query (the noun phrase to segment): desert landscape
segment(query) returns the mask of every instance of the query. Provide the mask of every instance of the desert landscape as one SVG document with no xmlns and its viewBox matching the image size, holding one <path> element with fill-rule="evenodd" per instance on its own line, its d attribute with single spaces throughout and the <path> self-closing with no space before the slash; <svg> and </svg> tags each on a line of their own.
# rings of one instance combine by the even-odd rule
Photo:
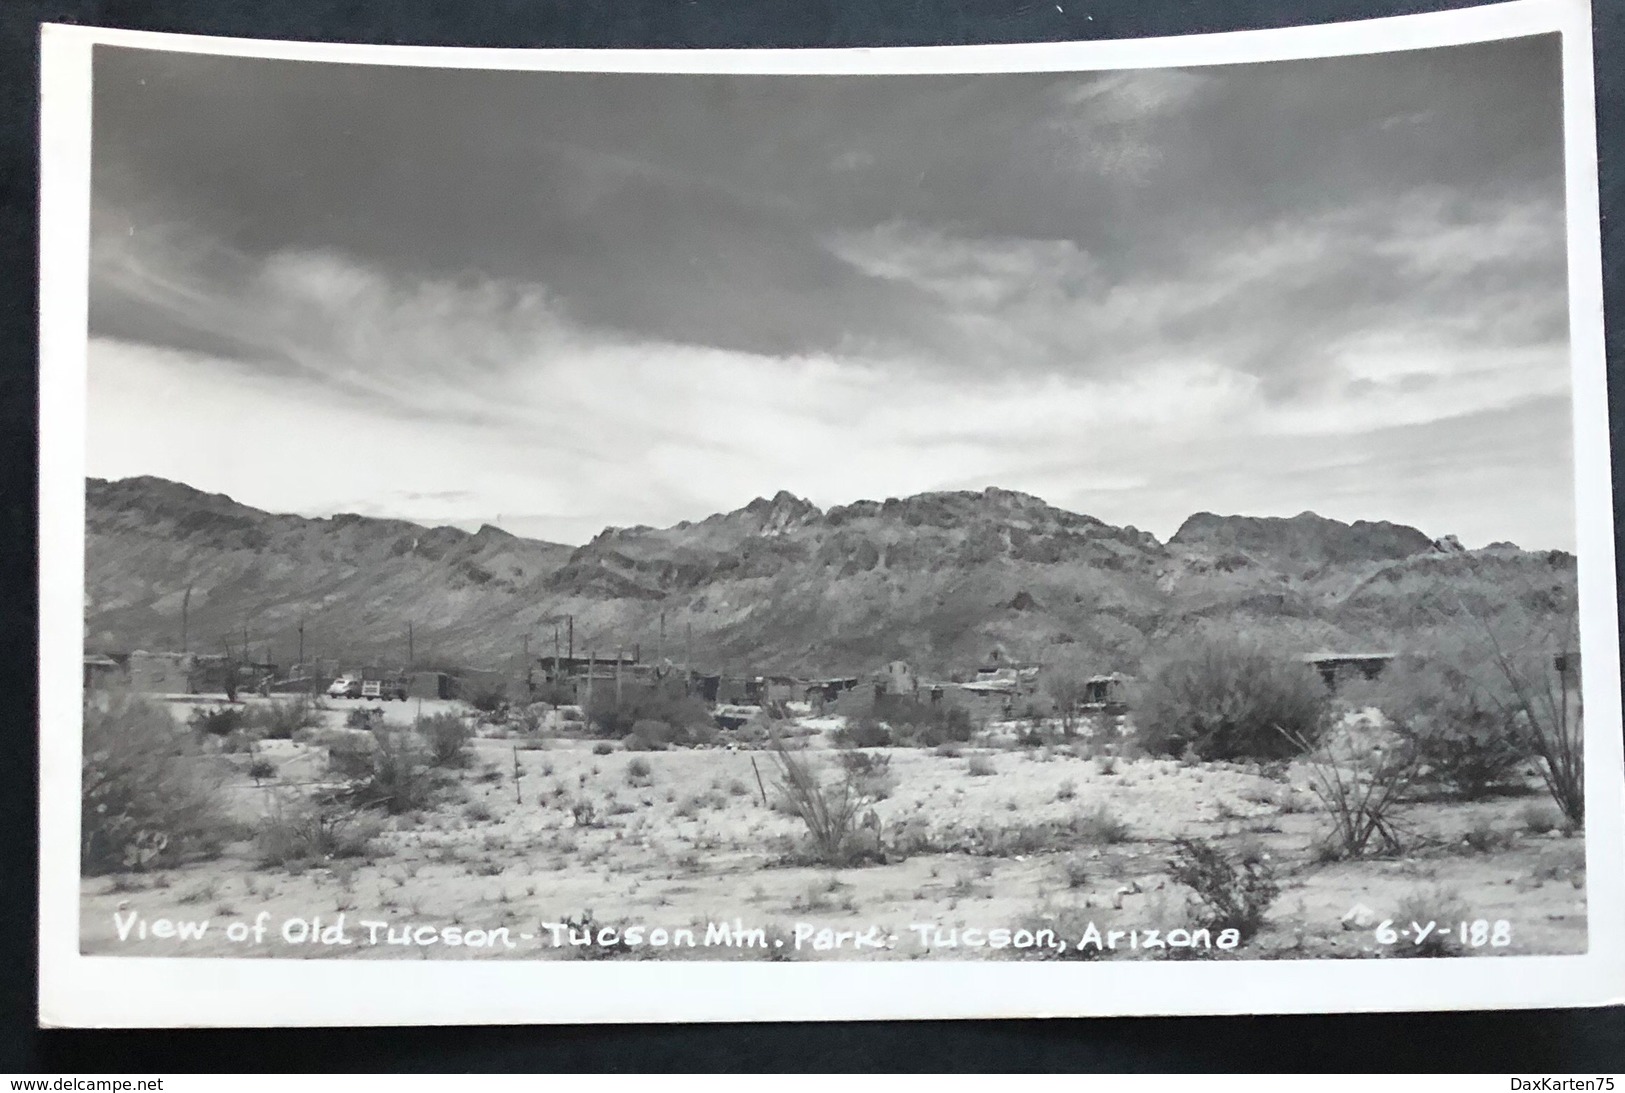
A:
<svg viewBox="0 0 1625 1093">
<path fill-rule="evenodd" d="M 1098 960 L 1485 957 L 1587 950 L 1579 590 L 1575 425 L 1560 38 L 1548 36 L 1379 55 L 1122 71 L 808 73 L 496 71 L 256 60 L 252 79 L 183 53 L 104 50 L 97 58 L 84 486 L 81 942 L 84 953 L 325 959 Z"/>
<path fill-rule="evenodd" d="M 1584 837 L 1543 786 L 1540 756 L 1479 741 L 1447 785 L 1356 680 L 1343 701 L 1305 668 L 1318 736 L 1301 749 L 1265 744 L 1258 759 L 1203 759 L 1191 745 L 1175 756 L 1134 724 L 1152 711 L 1110 707 L 973 723 L 879 700 L 866 715 L 818 714 L 799 703 L 759 709 L 750 722 L 719 729 L 705 704 L 673 696 L 666 723 L 646 716 L 659 691 L 619 725 L 602 700 L 594 718 L 579 705 L 426 699 L 382 703 L 294 696 L 141 695 L 113 688 L 88 692 L 85 817 L 87 843 L 80 932 L 86 954 L 445 959 L 1243 959 L 1506 955 L 1584 951 L 1586 940 Z M 1457 754 L 1466 735 L 1448 726 Z"/>
</svg>

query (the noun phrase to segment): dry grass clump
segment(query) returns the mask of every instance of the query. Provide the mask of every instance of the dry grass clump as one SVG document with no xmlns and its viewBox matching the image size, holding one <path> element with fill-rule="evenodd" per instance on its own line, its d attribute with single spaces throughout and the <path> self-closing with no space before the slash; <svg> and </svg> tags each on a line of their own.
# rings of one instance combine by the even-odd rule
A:
<svg viewBox="0 0 1625 1093">
<path fill-rule="evenodd" d="M 1391 956 L 1406 958 L 1441 958 L 1461 955 L 1461 948 L 1454 932 L 1455 924 L 1470 918 L 1467 907 L 1455 890 L 1437 887 L 1412 891 L 1399 904 L 1392 914 L 1392 928 L 1396 931 L 1410 930 L 1410 936 L 1402 936 L 1387 950 Z"/>
<path fill-rule="evenodd" d="M 991 776 L 997 773 L 997 768 L 991 757 L 985 755 L 977 754 L 969 757 L 966 762 L 966 769 L 968 774 L 977 777 Z"/>
</svg>

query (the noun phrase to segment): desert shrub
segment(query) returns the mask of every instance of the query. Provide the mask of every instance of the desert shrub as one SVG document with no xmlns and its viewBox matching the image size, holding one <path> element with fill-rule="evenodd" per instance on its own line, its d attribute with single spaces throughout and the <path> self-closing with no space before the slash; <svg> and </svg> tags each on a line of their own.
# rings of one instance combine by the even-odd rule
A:
<svg viewBox="0 0 1625 1093">
<path fill-rule="evenodd" d="M 120 689 L 101 690 L 84 705 L 81 801 L 81 868 L 86 875 L 162 866 L 219 851 L 226 828 L 219 783 L 196 739 L 180 728 L 160 704 Z"/>
<path fill-rule="evenodd" d="M 246 773 L 257 782 L 276 778 L 278 774 L 278 766 L 269 759 L 261 757 L 252 760 Z"/>
<path fill-rule="evenodd" d="M 879 740 L 881 730 L 887 735 L 884 742 L 871 745 L 858 744 L 854 735 L 855 746 L 885 746 L 889 744 L 919 747 L 937 747 L 944 744 L 968 742 L 974 734 L 975 726 L 966 710 L 951 706 L 932 705 L 907 695 L 878 695 L 870 710 L 855 721 L 854 732 L 868 733 L 868 738 Z"/>
<path fill-rule="evenodd" d="M 1036 748 L 1044 746 L 1049 740 L 1040 725 L 1030 725 L 1017 734 L 1016 741 L 1017 746 L 1023 748 Z"/>
<path fill-rule="evenodd" d="M 495 714 L 506 709 L 509 704 L 507 687 L 500 683 L 492 683 L 475 687 L 466 694 L 466 702 L 481 714 Z"/>
<path fill-rule="evenodd" d="M 595 827 L 600 825 L 600 819 L 597 806 L 590 800 L 583 798 L 571 804 L 571 813 L 577 827 Z"/>
<path fill-rule="evenodd" d="M 890 746 L 894 741 L 890 729 L 870 716 L 863 716 L 834 734 L 835 742 L 841 747 L 870 748 Z"/>
<path fill-rule="evenodd" d="M 626 779 L 629 785 L 636 786 L 646 786 L 652 782 L 652 767 L 647 759 L 638 756 L 632 759 L 629 763 L 626 770 Z"/>
<path fill-rule="evenodd" d="M 612 754 L 615 750 L 614 745 L 607 741 L 600 741 L 593 744 L 592 753 L 596 756 L 606 756 Z"/>
<path fill-rule="evenodd" d="M 1543 806 L 1530 803 L 1520 810 L 1518 818 L 1520 826 L 1526 833 L 1538 836 L 1547 834 L 1561 826 L 1563 818 L 1549 806 Z"/>
<path fill-rule="evenodd" d="M 1062 862 L 1061 869 L 1062 878 L 1068 888 L 1073 889 L 1086 887 L 1090 879 L 1090 863 L 1081 855 L 1073 854 L 1065 857 Z"/>
<path fill-rule="evenodd" d="M 1471 918 L 1467 906 L 1453 890 L 1433 887 L 1410 892 L 1396 907 L 1391 922 L 1393 931 L 1410 931 L 1408 935 L 1402 935 L 1387 951 L 1389 955 L 1405 958 L 1441 958 L 1461 955 L 1461 948 L 1453 929 L 1454 924 Z"/>
<path fill-rule="evenodd" d="M 1484 670 L 1488 665 L 1471 663 L 1468 658 L 1435 649 L 1425 655 L 1415 654 L 1399 658 L 1369 685 L 1368 701 L 1380 709 L 1395 729 L 1406 737 L 1417 755 L 1419 779 L 1435 783 L 1458 799 L 1477 800 L 1503 788 L 1532 755 L 1527 736 L 1520 731 L 1516 711 L 1496 692 L 1495 679 Z"/>
<path fill-rule="evenodd" d="M 1508 848 L 1514 839 L 1510 833 L 1501 829 L 1489 817 L 1480 817 L 1463 833 L 1463 843 L 1476 853 L 1491 853 Z"/>
<path fill-rule="evenodd" d="M 463 814 L 466 819 L 472 822 L 490 822 L 493 818 L 493 814 L 489 806 L 484 801 L 472 801 L 464 809 Z"/>
<path fill-rule="evenodd" d="M 1202 925 L 1215 930 L 1236 929 L 1243 940 L 1251 938 L 1265 924 L 1267 911 L 1279 894 L 1273 864 L 1266 855 L 1246 855 L 1245 860 L 1234 861 L 1211 843 L 1179 838 L 1174 841 L 1174 856 L 1169 862 L 1170 876 L 1174 881 L 1191 889 L 1204 909 Z"/>
<path fill-rule="evenodd" d="M 225 737 L 235 732 L 251 729 L 250 711 L 242 707 L 230 706 L 198 707 L 192 713 L 189 719 L 189 726 L 201 734 Z"/>
<path fill-rule="evenodd" d="M 376 745 L 363 759 L 364 767 L 361 776 L 352 781 L 348 790 L 348 798 L 361 807 L 380 808 L 394 815 L 416 811 L 433 805 L 441 784 L 432 763 L 431 755 L 412 734 L 379 729 L 372 734 Z"/>
<path fill-rule="evenodd" d="M 645 751 L 658 750 L 665 750 L 673 743 L 674 730 L 671 725 L 663 721 L 648 719 L 638 720 L 633 726 L 630 736 L 642 742 L 643 746 L 633 750 Z"/>
<path fill-rule="evenodd" d="M 275 700 L 250 710 L 248 720 L 265 739 L 289 739 L 301 729 L 320 726 L 323 722 L 318 709 L 311 696 L 299 695 L 289 699 Z"/>
<path fill-rule="evenodd" d="M 1577 669 L 1559 671 L 1557 661 L 1578 665 L 1576 617 L 1572 590 L 1564 590 L 1559 596 L 1561 611 L 1555 623 L 1545 628 L 1524 624 L 1511 636 L 1498 635 L 1488 626 L 1480 623 L 1491 649 L 1490 661 L 1493 666 L 1500 703 L 1510 711 L 1529 751 L 1538 758 L 1543 782 L 1569 825 L 1577 829 L 1584 825 L 1584 744 L 1583 705 Z"/>
<path fill-rule="evenodd" d="M 1106 803 L 1100 802 L 1090 808 L 1078 811 L 1069 819 L 1069 830 L 1083 842 L 1113 845 L 1127 841 L 1130 833 L 1128 826 Z"/>
<path fill-rule="evenodd" d="M 857 785 L 859 790 L 877 801 L 887 799 L 895 789 L 898 780 L 891 770 L 891 756 L 883 754 L 873 754 L 855 750 L 841 753 L 838 760 L 841 768 Z"/>
<path fill-rule="evenodd" d="M 466 721 L 455 713 L 442 712 L 419 719 L 415 728 L 427 744 L 431 762 L 436 766 L 450 768 L 461 768 L 467 765 L 471 757 L 470 743 L 474 733 Z"/>
<path fill-rule="evenodd" d="M 229 754 L 236 754 L 253 753 L 257 748 L 260 738 L 256 731 L 249 729 L 238 729 L 219 739 L 219 746 L 220 750 Z"/>
<path fill-rule="evenodd" d="M 826 780 L 817 773 L 807 758 L 785 747 L 781 738 L 775 733 L 771 740 L 771 750 L 779 775 L 774 784 L 780 799 L 805 825 L 815 854 L 820 861 L 830 865 L 849 864 L 859 853 L 859 825 L 876 798 L 848 770 L 836 779 Z"/>
<path fill-rule="evenodd" d="M 713 728 L 710 710 L 702 699 L 684 694 L 678 687 L 630 688 L 618 704 L 611 686 L 595 693 L 586 713 L 590 730 L 596 735 L 617 738 L 636 732 L 637 725 L 644 721 L 661 722 L 670 727 L 670 734 L 666 740 L 667 745 L 681 745 L 706 742 L 709 730 Z"/>
<path fill-rule="evenodd" d="M 370 731 L 382 721 L 382 710 L 366 707 L 358 707 L 348 711 L 345 720 L 345 727 L 353 730 Z"/>
<path fill-rule="evenodd" d="M 1117 757 L 1110 755 L 1102 755 L 1096 757 L 1094 761 L 1096 771 L 1103 776 L 1110 776 L 1116 774 L 1118 762 Z"/>
<path fill-rule="evenodd" d="M 1076 782 L 1070 778 L 1063 781 L 1057 789 L 1056 800 L 1064 802 L 1074 799 L 1076 795 Z"/>
<path fill-rule="evenodd" d="M 1346 732 L 1330 733 L 1313 747 L 1301 738 L 1293 742 L 1305 748 L 1304 756 L 1311 788 L 1331 821 L 1332 829 L 1321 842 L 1316 854 L 1323 860 L 1363 857 L 1372 852 L 1398 851 L 1402 842 L 1395 824 L 1396 812 L 1416 777 L 1417 761 L 1414 749 L 1404 739 L 1363 737 Z"/>
<path fill-rule="evenodd" d="M 1152 753 L 1176 757 L 1189 752 L 1199 760 L 1275 759 L 1297 750 L 1292 741 L 1317 739 L 1328 708 L 1326 687 L 1312 668 L 1239 639 L 1198 636 L 1178 644 L 1160 661 L 1151 666 L 1136 709 L 1138 742 Z"/>
<path fill-rule="evenodd" d="M 367 856 L 382 828 L 382 822 L 332 797 L 290 803 L 277 796 L 272 799 L 270 811 L 255 833 L 255 842 L 261 864 L 268 866 L 287 866 L 291 864 Z"/>
<path fill-rule="evenodd" d="M 523 732 L 529 734 L 536 734 L 542 726 L 544 711 L 541 706 L 533 704 L 521 708 L 514 716 L 515 726 Z"/>
<path fill-rule="evenodd" d="M 966 761 L 966 770 L 971 776 L 980 777 L 992 776 L 997 773 L 997 768 L 991 757 L 979 753 L 968 757 Z"/>
</svg>

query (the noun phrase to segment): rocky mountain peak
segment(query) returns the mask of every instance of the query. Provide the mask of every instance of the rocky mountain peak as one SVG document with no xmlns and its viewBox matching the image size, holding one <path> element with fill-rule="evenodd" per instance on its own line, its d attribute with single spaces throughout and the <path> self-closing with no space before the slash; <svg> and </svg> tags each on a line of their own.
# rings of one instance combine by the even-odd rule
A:
<svg viewBox="0 0 1625 1093">
<path fill-rule="evenodd" d="M 1205 511 L 1190 516 L 1170 540 L 1169 546 L 1208 553 L 1238 554 L 1291 569 L 1337 564 L 1396 560 L 1436 550 L 1434 540 L 1414 527 L 1386 522 L 1357 521 L 1351 524 L 1306 511 L 1289 518 L 1276 517 L 1222 516 Z"/>
</svg>

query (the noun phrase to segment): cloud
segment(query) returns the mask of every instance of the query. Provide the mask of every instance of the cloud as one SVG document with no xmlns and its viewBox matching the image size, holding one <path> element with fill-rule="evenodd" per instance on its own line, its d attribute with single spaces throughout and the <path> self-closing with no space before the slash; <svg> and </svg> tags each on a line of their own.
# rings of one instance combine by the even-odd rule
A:
<svg viewBox="0 0 1625 1093">
<path fill-rule="evenodd" d="M 1567 297 L 1554 46 L 1519 41 L 1424 53 L 1194 70 L 855 79 L 417 71 L 124 53 L 97 54 L 91 306 L 95 474 L 163 473 L 267 506 L 314 512 L 340 502 L 422 519 L 485 522 L 495 515 L 574 540 L 596 524 L 675 523 L 787 488 L 826 504 L 940 488 L 1008 485 L 1168 534 L 1191 509 L 1313 508 L 1315 488 L 1356 517 L 1419 511 L 1424 496 L 1459 528 L 1486 495 L 1445 496 L 1497 467 L 1529 494 L 1495 506 L 1510 529 L 1568 488 L 1566 459 L 1552 445 L 1497 448 L 1494 435 L 1567 393 Z"/>
</svg>

